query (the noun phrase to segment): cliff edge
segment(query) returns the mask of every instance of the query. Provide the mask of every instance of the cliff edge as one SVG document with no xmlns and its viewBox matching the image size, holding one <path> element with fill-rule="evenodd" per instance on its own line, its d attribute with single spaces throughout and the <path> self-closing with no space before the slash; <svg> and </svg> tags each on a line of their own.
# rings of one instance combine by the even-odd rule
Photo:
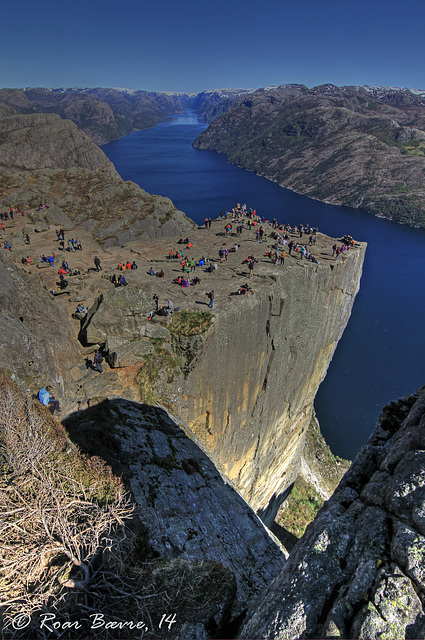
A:
<svg viewBox="0 0 425 640">
<path fill-rule="evenodd" d="M 86 345 L 102 345 L 113 369 L 130 362 L 126 354 L 140 352 L 131 364 L 140 363 L 136 380 L 144 401 L 162 403 L 184 420 L 216 464 L 265 522 L 272 522 L 284 494 L 298 475 L 300 459 L 317 389 L 325 375 L 335 349 L 349 318 L 360 281 L 366 244 L 358 243 L 337 260 L 332 256 L 334 240 L 318 233 L 315 248 L 317 263 L 301 258 L 299 253 L 288 255 L 283 266 L 274 264 L 269 255 L 273 239 L 257 244 L 254 227 L 237 240 L 238 249 L 211 272 L 205 267 L 196 267 L 195 274 L 201 278 L 203 284 L 184 288 L 170 283 L 169 273 L 179 272 L 167 258 L 171 245 L 167 239 L 138 245 L 138 250 L 155 269 L 165 271 L 165 280 L 159 280 L 140 270 L 128 277 L 133 289 L 106 291 L 96 299 L 82 325 L 81 338 Z M 235 241 L 235 236 L 225 239 L 222 220 L 213 221 L 211 230 L 201 229 L 191 234 L 192 249 L 187 255 L 206 255 L 212 263 L 219 256 L 220 248 Z M 169 317 L 155 316 L 153 322 L 146 319 L 155 293 L 162 303 L 171 298 L 180 313 Z M 254 250 L 258 258 L 250 283 L 253 293 L 239 294 L 240 287 L 249 279 L 246 259 Z M 207 311 L 206 292 L 215 290 L 214 310 Z M 271 225 L 265 224 L 267 234 L 272 233 Z"/>
</svg>

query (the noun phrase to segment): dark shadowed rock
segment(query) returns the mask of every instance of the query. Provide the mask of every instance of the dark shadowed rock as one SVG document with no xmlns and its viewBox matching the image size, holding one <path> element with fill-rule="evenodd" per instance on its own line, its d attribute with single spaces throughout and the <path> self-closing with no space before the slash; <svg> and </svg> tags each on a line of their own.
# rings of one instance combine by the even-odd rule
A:
<svg viewBox="0 0 425 640">
<path fill-rule="evenodd" d="M 286 555 L 258 518 L 233 488 L 224 481 L 213 464 L 194 441 L 185 433 L 184 426 L 179 420 L 173 419 L 162 409 L 120 400 L 103 404 L 90 410 L 73 414 L 63 422 L 76 442 L 89 440 L 91 431 L 100 411 L 108 432 L 108 438 L 113 437 L 119 446 L 110 447 L 107 461 L 114 467 L 125 465 L 125 476 L 138 506 L 138 515 L 148 531 L 149 544 L 158 557 L 166 559 L 181 558 L 202 562 L 215 561 L 228 569 L 235 580 L 236 588 L 231 601 L 225 593 L 226 606 L 223 610 L 224 618 L 221 622 L 229 621 L 242 614 L 248 603 L 256 598 L 284 565 Z M 202 628 L 196 631 L 201 638 L 212 637 Z"/>
</svg>

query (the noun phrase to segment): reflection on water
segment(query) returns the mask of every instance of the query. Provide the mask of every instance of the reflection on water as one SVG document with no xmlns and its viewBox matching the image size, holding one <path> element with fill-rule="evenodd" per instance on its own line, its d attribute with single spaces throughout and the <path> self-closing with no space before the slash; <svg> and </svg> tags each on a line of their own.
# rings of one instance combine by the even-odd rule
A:
<svg viewBox="0 0 425 640">
<path fill-rule="evenodd" d="M 201 122 L 203 122 L 195 111 L 188 110 L 181 114 L 174 114 L 168 117 L 161 123 L 157 126 L 161 126 L 188 125 L 197 125 Z"/>
</svg>

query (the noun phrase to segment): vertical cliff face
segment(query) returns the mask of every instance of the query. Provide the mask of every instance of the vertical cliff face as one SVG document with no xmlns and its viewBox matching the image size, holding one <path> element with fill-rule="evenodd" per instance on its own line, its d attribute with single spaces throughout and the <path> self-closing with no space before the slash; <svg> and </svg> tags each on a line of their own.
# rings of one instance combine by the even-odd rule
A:
<svg viewBox="0 0 425 640">
<path fill-rule="evenodd" d="M 216 304 L 207 324 L 193 335 L 180 322 L 185 313 L 195 322 L 204 304 L 197 288 L 164 290 L 146 274 L 138 273 L 139 287 L 119 294 L 123 300 L 124 318 L 116 301 L 117 293 L 105 294 L 90 311 L 83 328 L 86 343 L 107 344 L 111 366 L 122 366 L 127 357 L 124 351 L 119 358 L 115 338 L 125 341 L 125 351 L 140 349 L 140 340 L 151 341 L 150 356 L 139 356 L 139 380 L 144 401 L 150 402 L 154 399 L 164 404 L 183 420 L 221 471 L 267 524 L 273 520 L 284 494 L 298 475 L 305 438 L 317 389 L 324 378 L 334 351 L 348 321 L 361 276 L 365 245 L 358 245 L 336 261 L 331 258 L 332 239 L 319 235 L 321 264 L 290 256 L 283 268 L 261 258 L 257 266 L 253 280 L 254 294 L 229 296 L 246 276 L 238 261 L 222 264 L 208 282 L 216 291 Z M 145 294 L 148 305 L 154 292 L 162 297 L 173 295 L 174 305 L 186 310 L 172 318 L 154 318 L 168 327 L 161 327 L 147 320 L 146 313 L 139 304 Z M 239 252 L 252 251 L 251 241 L 247 238 Z M 192 242 L 203 242 L 199 233 Z"/>
<path fill-rule="evenodd" d="M 264 283 L 251 295 L 241 296 L 216 318 L 207 335 L 195 338 L 185 379 L 180 378 L 168 388 L 168 398 L 216 463 L 249 503 L 267 522 L 273 519 L 280 497 L 292 483 L 298 472 L 300 458 L 316 392 L 325 375 L 336 346 L 348 321 L 359 286 L 365 247 L 363 246 L 350 252 L 345 261 L 316 265 L 302 261 L 264 277 Z M 175 350 L 179 352 L 180 345 L 174 342 Z"/>
</svg>

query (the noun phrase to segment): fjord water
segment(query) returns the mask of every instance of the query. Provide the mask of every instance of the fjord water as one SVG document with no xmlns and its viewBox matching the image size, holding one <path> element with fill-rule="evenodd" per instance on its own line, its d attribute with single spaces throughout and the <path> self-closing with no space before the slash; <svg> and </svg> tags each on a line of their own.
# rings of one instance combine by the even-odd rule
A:
<svg viewBox="0 0 425 640">
<path fill-rule="evenodd" d="M 114 164 L 124 180 L 133 180 L 148 192 L 169 196 L 174 204 L 196 222 L 202 224 L 205 217 L 217 217 L 220 211 L 240 202 L 256 209 L 259 214 L 293 224 L 306 223 L 333 237 L 340 237 L 347 232 L 357 240 L 368 242 L 360 292 L 357 296 L 349 323 L 339 344 L 325 380 L 320 387 L 315 404 L 316 410 L 324 436 L 336 455 L 352 459 L 369 437 L 380 411 L 385 404 L 417 389 L 425 383 L 424 366 L 425 344 L 425 231 L 402 226 L 354 209 L 329 205 L 298 195 L 254 174 L 229 164 L 223 155 L 192 148 L 192 141 L 207 127 L 195 113 L 189 112 L 168 118 L 153 129 L 136 132 L 104 146 L 103 150 Z M 306 317 L 311 312 L 307 305 L 305 309 Z"/>
</svg>

